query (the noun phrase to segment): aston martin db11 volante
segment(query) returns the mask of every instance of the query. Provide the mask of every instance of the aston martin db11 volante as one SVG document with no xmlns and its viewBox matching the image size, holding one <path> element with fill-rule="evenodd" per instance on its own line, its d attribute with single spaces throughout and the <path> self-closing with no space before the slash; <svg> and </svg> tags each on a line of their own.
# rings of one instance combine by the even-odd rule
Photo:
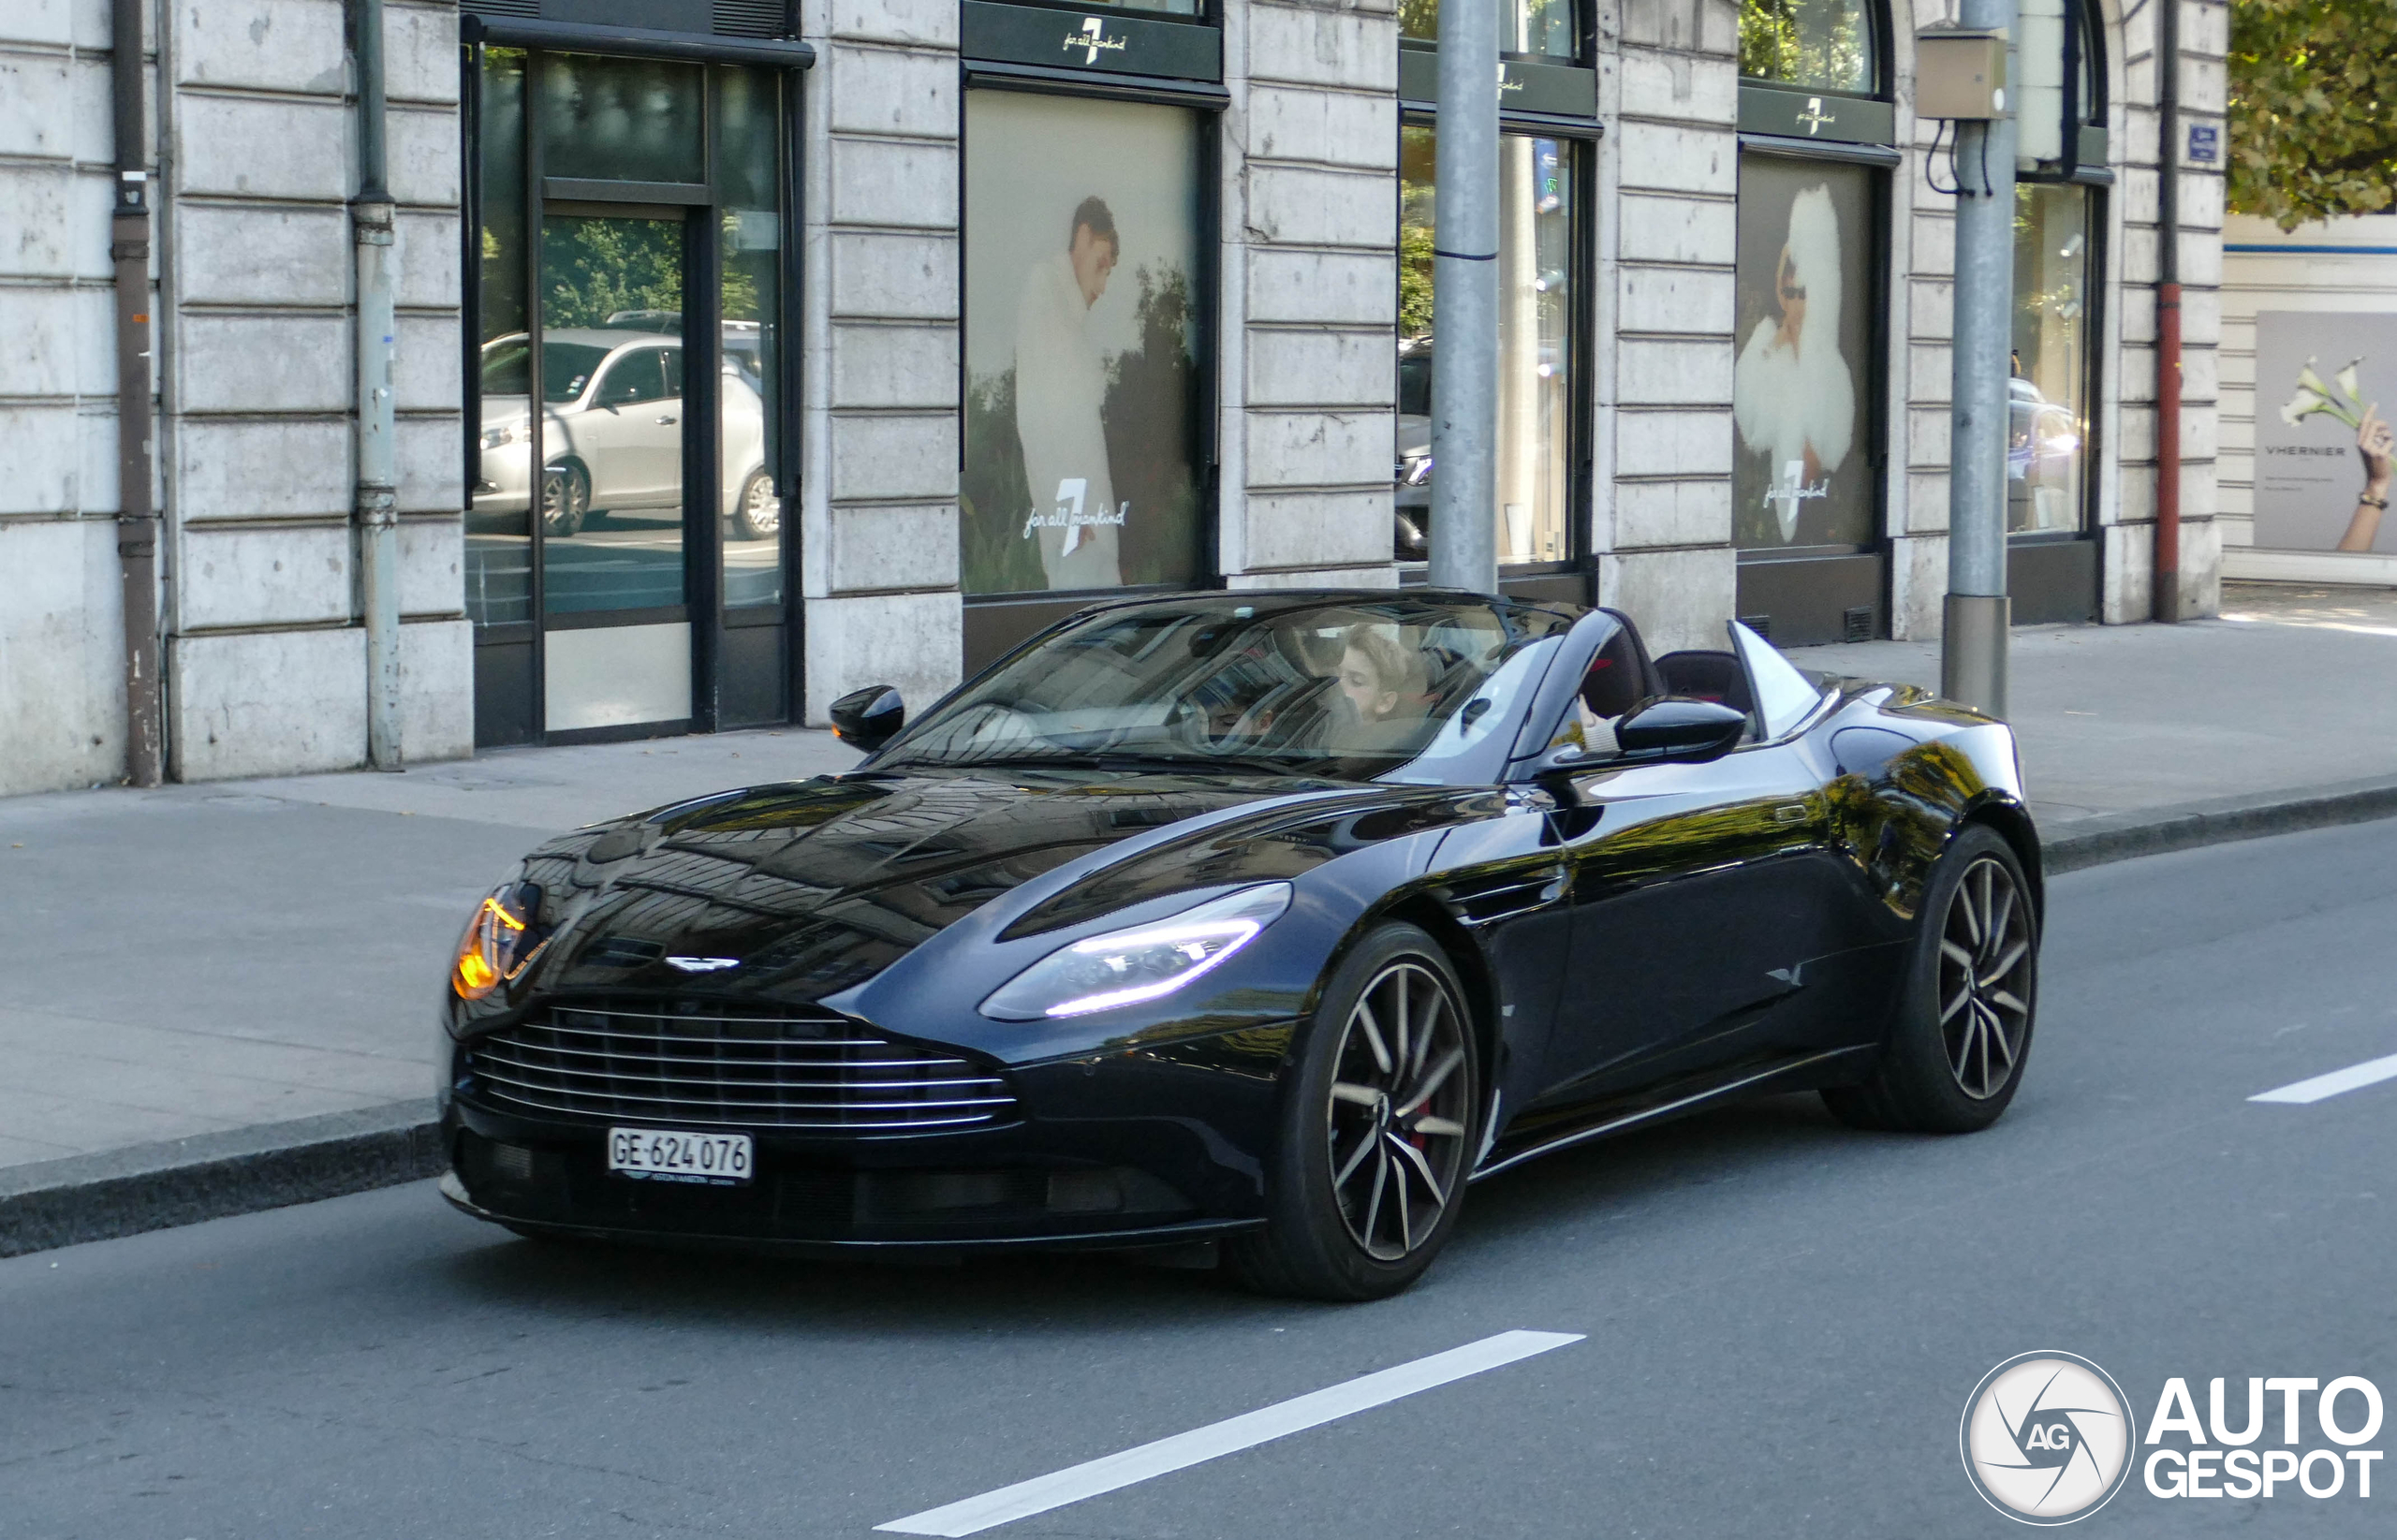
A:
<svg viewBox="0 0 2397 1540">
<path fill-rule="evenodd" d="M 1724 648 L 1653 656 L 1618 612 L 1428 592 L 1213 594 L 1100 605 L 1039 634 L 911 722 L 895 690 L 860 690 L 831 710 L 838 731 L 868 756 L 846 773 L 727 791 L 555 839 L 482 902 L 459 944 L 445 1001 L 440 1086 L 453 1204 L 523 1233 L 865 1254 L 983 1247 L 1214 1248 L 1236 1277 L 1270 1292 L 1350 1300 L 1392 1293 L 1420 1274 L 1453 1228 L 1467 1184 L 1545 1152 L 1739 1096 L 1815 1090 L 1852 1125 L 1961 1133 L 1992 1123 L 2019 1085 L 2033 1029 L 2041 899 L 2038 849 L 2007 726 L 1914 687 L 1808 674 L 1737 624 Z"/>
</svg>

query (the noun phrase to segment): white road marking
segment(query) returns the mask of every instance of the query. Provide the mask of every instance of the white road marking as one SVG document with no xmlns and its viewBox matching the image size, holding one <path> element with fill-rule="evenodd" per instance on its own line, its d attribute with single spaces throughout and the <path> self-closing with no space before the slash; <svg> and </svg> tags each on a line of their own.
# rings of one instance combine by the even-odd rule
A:
<svg viewBox="0 0 2397 1540">
<path fill-rule="evenodd" d="M 2249 1097 L 2252 1103 L 2308 1104 L 2397 1077 L 2397 1053 L 2300 1081 Z"/>
<path fill-rule="evenodd" d="M 1583 1340 L 1582 1334 L 1512 1330 L 1173 1436 L 877 1526 L 877 1532 L 959 1538 L 1242 1450 Z"/>
</svg>

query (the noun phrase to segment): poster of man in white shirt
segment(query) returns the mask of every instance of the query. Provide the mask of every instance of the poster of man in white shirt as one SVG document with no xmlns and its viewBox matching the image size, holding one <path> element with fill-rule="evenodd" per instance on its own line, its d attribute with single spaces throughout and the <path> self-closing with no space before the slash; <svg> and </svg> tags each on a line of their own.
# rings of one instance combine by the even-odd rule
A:
<svg viewBox="0 0 2397 1540">
<path fill-rule="evenodd" d="M 1119 533 L 1130 511 L 1115 498 L 1102 417 L 1108 381 L 1106 368 L 1086 327 L 1089 311 L 1103 297 L 1122 247 L 1112 214 L 1105 199 L 1092 195 L 1077 205 L 1065 246 L 1034 262 L 1026 272 L 1016 308 L 1016 421 L 1032 504 L 1025 532 L 1037 536 L 1049 588 L 1069 590 L 1116 586 L 1122 579 Z"/>
</svg>

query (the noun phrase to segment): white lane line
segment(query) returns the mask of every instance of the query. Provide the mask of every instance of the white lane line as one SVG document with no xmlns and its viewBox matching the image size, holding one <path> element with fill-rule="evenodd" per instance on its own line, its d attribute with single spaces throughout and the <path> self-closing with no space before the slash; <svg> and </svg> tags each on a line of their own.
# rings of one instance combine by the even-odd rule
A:
<svg viewBox="0 0 2397 1540">
<path fill-rule="evenodd" d="M 1247 1448 L 1583 1340 L 1583 1335 L 1514 1329 L 1173 1436 L 877 1526 L 878 1532 L 956 1538 L 1078 1502 Z"/>
<path fill-rule="evenodd" d="M 2308 1104 L 2397 1077 L 2397 1053 L 2272 1090 L 2247 1098 L 2254 1103 Z"/>
</svg>

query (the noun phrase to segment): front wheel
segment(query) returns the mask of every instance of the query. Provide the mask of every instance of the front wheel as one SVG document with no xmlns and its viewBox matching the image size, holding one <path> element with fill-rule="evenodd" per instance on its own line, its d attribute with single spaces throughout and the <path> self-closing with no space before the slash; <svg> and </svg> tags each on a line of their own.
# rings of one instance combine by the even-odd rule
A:
<svg viewBox="0 0 2397 1540">
<path fill-rule="evenodd" d="M 735 507 L 734 522 L 738 537 L 743 540 L 761 540 L 773 538 L 779 532 L 782 517 L 782 503 L 775 493 L 772 481 L 763 471 L 751 473 L 744 483 Z"/>
<path fill-rule="evenodd" d="M 1285 1103 L 1277 1147 L 1269 1167 L 1269 1227 L 1233 1242 L 1228 1258 L 1237 1278 L 1258 1292 L 1304 1298 L 1357 1302 L 1403 1291 L 1426 1269 L 1454 1226 L 1471 1161 L 1479 1091 L 1473 1035 L 1457 976 L 1438 945 L 1419 928 L 1394 921 L 1371 931 L 1335 969 L 1303 1034 Z"/>
<path fill-rule="evenodd" d="M 1873 1077 L 1860 1086 L 1827 1090 L 1823 1097 L 1832 1112 L 1853 1127 L 1949 1133 L 1976 1132 L 1993 1123 L 2011 1103 L 2029 1050 L 2036 1013 L 2039 929 L 2021 864 L 2006 841 L 1985 826 L 1970 825 L 1959 831 L 1930 874 L 1904 995 Z"/>
<path fill-rule="evenodd" d="M 569 538 L 581 530 L 590 515 L 590 483 L 580 467 L 569 463 L 551 466 L 544 470 L 541 484 L 541 515 L 545 534 L 551 537 Z"/>
</svg>

